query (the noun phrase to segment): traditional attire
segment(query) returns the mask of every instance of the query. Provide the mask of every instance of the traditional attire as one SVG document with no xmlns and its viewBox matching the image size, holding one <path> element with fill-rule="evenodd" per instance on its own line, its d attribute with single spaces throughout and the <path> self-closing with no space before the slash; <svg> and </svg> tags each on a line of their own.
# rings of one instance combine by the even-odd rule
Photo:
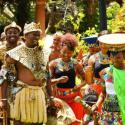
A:
<svg viewBox="0 0 125 125">
<path fill-rule="evenodd" d="M 120 110 L 117 97 L 116 94 L 114 86 L 113 77 L 112 78 L 113 72 L 113 67 L 109 67 L 104 70 L 106 70 L 106 74 L 103 77 L 103 78 L 105 82 L 106 94 L 106 96 L 103 103 L 102 111 L 100 119 L 100 125 L 105 125 L 103 124 L 110 125 L 122 125 L 121 117 L 120 112 Z"/>
<path fill-rule="evenodd" d="M 57 65 L 55 66 L 54 73 L 54 77 L 56 78 L 60 78 L 62 76 L 68 76 L 69 80 L 65 83 L 57 83 L 57 84 L 54 89 L 53 92 L 54 90 L 54 96 L 56 96 L 58 98 L 62 99 L 67 102 L 72 109 L 75 114 L 76 118 L 80 120 L 82 120 L 83 116 L 83 108 L 81 104 L 74 101 L 74 98 L 79 95 L 80 97 L 80 92 L 74 92 L 72 91 L 75 86 L 75 81 L 76 75 L 75 66 L 78 62 L 74 59 L 71 59 L 71 61 L 67 63 L 63 62 L 61 58 L 55 60 L 53 60 Z M 77 122 L 73 124 L 75 125 L 79 124 L 77 123 Z"/>
<path fill-rule="evenodd" d="M 107 112 L 111 112 L 103 115 L 105 116 L 109 116 L 102 119 L 102 125 L 104 120 L 104 123 L 107 123 L 107 125 L 116 125 L 121 124 L 125 125 L 125 94 L 124 90 L 125 88 L 123 83 L 125 82 L 124 76 L 125 76 L 124 60 L 125 60 L 124 56 L 125 46 L 125 34 L 123 33 L 115 33 L 113 34 L 109 34 L 101 36 L 98 40 L 103 43 L 104 43 L 109 47 L 109 51 L 112 56 L 114 64 L 113 64 L 114 66 L 108 70 L 112 73 L 107 73 L 104 77 L 105 82 L 106 86 L 106 92 L 107 92 L 109 96 L 106 97 L 106 101 L 107 100 L 104 104 L 104 108 L 106 111 Z M 122 123 L 120 117 L 120 115 L 122 119 Z M 119 59 L 118 62 L 116 59 Z M 113 83 L 112 81 L 113 79 Z M 118 54 L 120 55 L 117 55 Z M 115 57 L 116 55 L 116 58 Z M 116 68 L 117 67 L 119 68 Z M 112 75 L 109 75 L 110 74 Z"/>
<path fill-rule="evenodd" d="M 94 48 L 98 46 L 97 41 L 97 36 L 89 36 L 91 37 L 86 37 L 82 39 L 87 43 L 87 44 L 89 48 L 93 48 L 93 52 L 91 54 L 90 52 L 86 54 L 83 55 L 83 59 L 82 60 L 84 68 L 87 66 L 88 66 L 88 61 L 90 57 L 92 54 L 93 53 L 94 55 L 95 51 L 94 53 Z"/>
<path fill-rule="evenodd" d="M 15 98 L 14 104 L 15 105 L 11 106 L 11 117 L 22 122 L 27 123 L 46 123 L 47 120 L 46 111 L 45 95 L 43 89 L 45 86 L 43 82 L 43 87 L 36 86 L 32 86 L 22 82 L 23 81 L 17 81 L 17 85 L 21 86 L 22 88 L 21 90 L 16 93 Z M 37 47 L 33 48 L 29 48 L 24 44 L 21 45 L 11 50 L 6 53 L 13 59 L 19 62 L 31 71 L 37 80 L 38 79 L 45 78 L 46 64 L 44 61 L 44 54 L 43 50 Z"/>
</svg>

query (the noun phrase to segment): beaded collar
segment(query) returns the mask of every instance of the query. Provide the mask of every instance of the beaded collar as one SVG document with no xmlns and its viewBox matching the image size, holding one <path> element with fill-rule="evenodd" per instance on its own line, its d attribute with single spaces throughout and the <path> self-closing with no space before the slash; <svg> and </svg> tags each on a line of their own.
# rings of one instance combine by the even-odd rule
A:
<svg viewBox="0 0 125 125">
<path fill-rule="evenodd" d="M 98 53 L 99 58 L 99 62 L 102 64 L 109 64 L 109 59 L 108 55 L 105 55 L 101 52 Z"/>
</svg>

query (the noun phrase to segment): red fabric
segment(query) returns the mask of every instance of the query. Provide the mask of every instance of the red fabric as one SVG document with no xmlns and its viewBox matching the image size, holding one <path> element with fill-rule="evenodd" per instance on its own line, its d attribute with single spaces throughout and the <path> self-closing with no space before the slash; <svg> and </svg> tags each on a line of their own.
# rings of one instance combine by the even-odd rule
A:
<svg viewBox="0 0 125 125">
<path fill-rule="evenodd" d="M 101 85 L 97 84 L 93 84 L 92 87 L 93 90 L 97 92 L 98 95 L 100 95 L 103 90 L 103 87 Z M 101 112 L 102 106 L 102 104 L 100 104 L 98 108 L 98 112 Z"/>
<path fill-rule="evenodd" d="M 63 96 L 57 96 L 57 98 L 59 98 L 65 101 L 66 103 L 67 101 L 67 103 L 72 109 L 75 115 L 78 120 L 82 120 L 85 113 L 85 112 L 82 105 L 81 104 L 74 101 L 74 98 L 77 96 L 81 96 L 80 93 L 81 92 L 76 92 L 74 93 L 69 95 Z M 76 122 L 74 122 L 69 125 L 80 125 L 80 122 L 74 121 Z"/>
<path fill-rule="evenodd" d="M 84 113 L 83 106 L 79 103 L 77 103 L 73 101 L 73 102 L 68 103 L 72 109 L 75 115 L 78 120 L 82 120 L 84 115 Z M 79 125 L 81 123 L 76 121 L 70 124 L 71 125 Z"/>
</svg>

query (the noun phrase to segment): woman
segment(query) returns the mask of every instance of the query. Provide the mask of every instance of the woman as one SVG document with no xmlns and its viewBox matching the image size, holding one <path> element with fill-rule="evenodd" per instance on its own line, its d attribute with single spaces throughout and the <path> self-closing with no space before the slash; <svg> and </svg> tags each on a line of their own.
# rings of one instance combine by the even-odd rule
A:
<svg viewBox="0 0 125 125">
<path fill-rule="evenodd" d="M 125 67 L 124 61 L 125 57 L 125 43 L 124 38 L 125 40 L 125 34 L 108 34 L 110 35 L 105 35 L 99 38 L 99 41 L 108 45 L 109 47 L 109 54 L 113 65 L 103 70 L 100 74 L 105 83 L 104 87 L 104 91 L 101 94 L 99 99 L 96 104 L 97 107 L 102 101 L 103 101 L 102 111 L 100 119 L 100 125 L 105 125 L 103 124 L 110 125 L 120 125 L 125 124 L 125 110 L 124 108 L 125 104 L 124 99 L 125 101 L 125 95 L 124 91 L 125 87 L 120 83 L 124 83 Z M 122 122 L 121 119 L 121 115 L 122 117 Z M 120 112 L 121 110 L 121 114 L 120 116 Z M 115 37 L 115 41 L 114 39 Z"/>
<path fill-rule="evenodd" d="M 100 93 L 103 91 L 103 83 L 99 74 L 101 70 L 107 67 L 109 67 L 109 58 L 107 54 L 108 48 L 106 45 L 106 44 L 99 42 L 99 46 L 100 50 L 99 52 L 91 56 L 88 61 L 88 67 L 87 65 L 85 73 L 86 77 L 85 76 L 86 80 L 86 81 L 88 84 L 85 91 L 85 95 L 92 95 L 96 93 L 99 98 Z M 99 35 L 103 35 L 108 32 L 103 31 L 98 35 L 101 36 Z M 97 106 L 95 105 L 93 105 L 93 110 L 96 110 L 97 108 Z M 101 104 L 98 109 L 99 113 L 101 110 Z"/>
<path fill-rule="evenodd" d="M 57 32 L 57 33 L 54 34 L 53 43 L 51 47 L 51 52 L 49 56 L 49 61 L 56 59 L 60 57 L 61 44 L 61 40 L 62 34 Z"/>
<path fill-rule="evenodd" d="M 62 47 L 60 53 L 60 58 L 52 61 L 49 65 L 49 70 L 51 77 L 51 85 L 52 85 L 56 86 L 54 90 L 54 96 L 58 97 L 58 98 L 62 99 L 67 102 L 72 109 L 75 114 L 76 118 L 80 120 L 82 119 L 83 115 L 83 110 L 82 105 L 74 101 L 74 98 L 78 95 L 80 95 L 79 90 L 80 87 L 84 85 L 82 83 L 80 86 L 76 86 L 75 83 L 75 79 L 77 75 L 80 75 L 82 80 L 84 80 L 84 74 L 82 65 L 79 64 L 76 60 L 72 58 L 74 51 L 77 45 L 77 41 L 74 35 L 68 33 L 64 35 L 61 40 L 62 44 Z M 72 123 L 72 125 L 79 125 L 80 123 L 75 121 L 75 122 Z M 74 92 L 75 91 L 77 92 Z"/>
</svg>

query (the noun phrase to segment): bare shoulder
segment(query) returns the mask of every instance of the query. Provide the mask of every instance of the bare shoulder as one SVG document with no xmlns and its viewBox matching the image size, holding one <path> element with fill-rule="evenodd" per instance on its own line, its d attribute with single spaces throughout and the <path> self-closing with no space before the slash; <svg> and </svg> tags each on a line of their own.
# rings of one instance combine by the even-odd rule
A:
<svg viewBox="0 0 125 125">
<path fill-rule="evenodd" d="M 49 67 L 54 67 L 59 63 L 59 59 L 56 59 L 49 62 Z"/>
<path fill-rule="evenodd" d="M 88 65 L 91 66 L 94 64 L 95 60 L 95 54 L 93 55 L 91 55 L 88 61 Z"/>
<path fill-rule="evenodd" d="M 5 58 L 6 63 L 9 64 L 15 64 L 16 62 L 16 60 L 15 60 L 8 55 L 6 55 Z"/>
</svg>

